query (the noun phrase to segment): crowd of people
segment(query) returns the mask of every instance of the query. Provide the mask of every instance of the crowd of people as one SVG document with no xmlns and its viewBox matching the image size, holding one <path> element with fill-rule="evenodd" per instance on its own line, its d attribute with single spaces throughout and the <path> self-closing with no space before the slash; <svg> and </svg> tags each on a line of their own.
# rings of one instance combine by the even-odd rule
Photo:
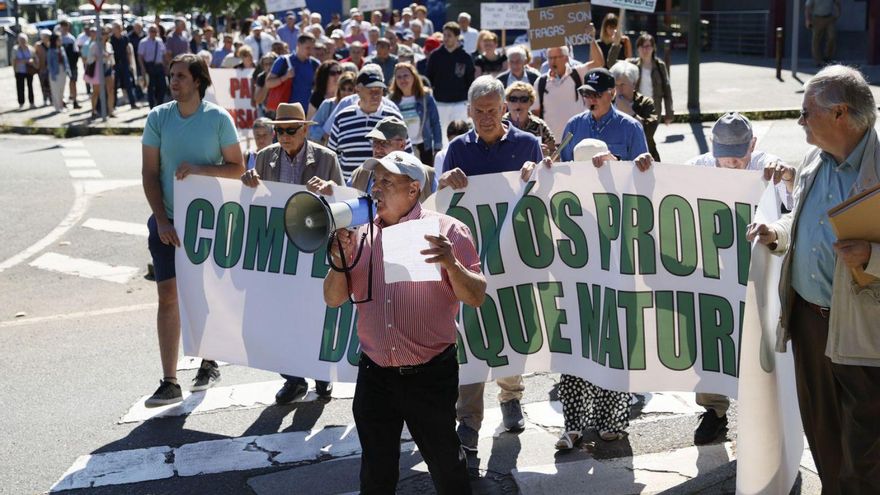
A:
<svg viewBox="0 0 880 495">
<path fill-rule="evenodd" d="M 147 406 L 177 403 L 183 398 L 175 373 L 180 331 L 173 251 L 180 245 L 173 223 L 173 183 L 192 174 L 237 178 L 248 188 L 267 180 L 302 185 L 315 194 L 330 194 L 335 186 L 347 185 L 373 194 L 377 218 L 363 232 L 425 217 L 439 217 L 441 235 L 429 237 L 428 262 L 442 266 L 441 282 L 385 284 L 380 235 L 367 238 L 365 254 L 347 276 L 331 269 L 324 283 L 325 300 L 330 307 L 356 300 L 361 354 L 353 410 L 363 451 L 361 479 L 363 493 L 393 493 L 397 481 L 400 432 L 405 421 L 426 461 L 439 493 L 470 493 L 464 451 L 476 451 L 483 417 L 484 384 L 458 386 L 455 344 L 458 303 L 479 307 L 485 296 L 486 282 L 469 228 L 450 217 L 422 209 L 419 203 L 439 188 L 465 189 L 469 177 L 516 170 L 528 181 L 536 167 L 553 167 L 553 161 L 588 161 L 598 168 L 612 161 L 631 161 L 644 172 L 661 159 L 652 135 L 662 119 L 668 124 L 673 117 L 668 68 L 656 57 L 654 37 L 641 33 L 633 48 L 612 14 L 604 19 L 586 62 L 573 60 L 571 47 L 561 46 L 534 53 L 526 46 L 499 47 L 495 33 L 473 29 L 465 12 L 435 31 L 422 6 L 415 4 L 387 20 L 380 11 L 365 15 L 354 8 L 346 21 L 335 15 L 325 27 L 317 13 L 287 14 L 281 22 L 263 16 L 245 21 L 239 34 L 222 34 L 222 45 L 208 29 L 186 33 L 182 19 L 169 37 L 150 25 L 148 38 L 130 50 L 111 36 L 104 53 L 138 53 L 138 74 L 150 73 L 150 112 L 143 137 L 144 187 L 152 212 L 149 241 L 159 293 L 158 329 L 164 377 Z M 828 493 L 877 493 L 879 433 L 874 396 L 880 382 L 880 351 L 869 327 L 880 312 L 879 298 L 851 292 L 846 267 L 859 267 L 880 276 L 880 246 L 863 241 L 836 242 L 823 214 L 837 202 L 878 182 L 880 162 L 873 98 L 858 70 L 830 65 L 807 83 L 801 119 L 809 143 L 818 147 L 800 170 L 757 148 L 750 120 L 731 111 L 713 125 L 711 152 L 691 159 L 691 165 L 761 171 L 778 187 L 786 215 L 779 224 L 751 226 L 751 234 L 787 258 L 782 290 L 787 305 L 783 325 L 793 341 L 802 417 L 819 474 Z M 566 427 L 555 446 L 562 451 L 576 447 L 588 427 L 609 443 L 626 437 L 632 394 L 604 389 L 578 376 L 563 375 L 559 387 Z M 258 149 L 242 155 L 231 116 L 203 99 L 210 82 L 209 66 L 254 68 L 255 101 L 263 112 L 252 128 Z M 726 432 L 728 397 L 700 393 L 697 399 L 706 409 L 694 434 L 695 444 L 711 443 Z M 512 432 L 525 427 L 521 401 L 525 386 L 521 375 L 497 380 L 504 428 Z M 275 399 L 281 405 L 304 398 L 308 389 L 304 378 L 287 376 Z M 355 234 L 342 230 L 329 250 L 337 263 L 353 259 Z M 191 389 L 207 389 L 221 378 L 216 362 L 205 359 Z M 333 384 L 318 382 L 318 395 L 330 396 Z M 852 331 L 861 334 L 831 342 L 830 336 Z M 170 78 L 170 102 L 163 84 L 166 70 Z M 827 339 L 831 355 L 823 355 Z"/>
</svg>

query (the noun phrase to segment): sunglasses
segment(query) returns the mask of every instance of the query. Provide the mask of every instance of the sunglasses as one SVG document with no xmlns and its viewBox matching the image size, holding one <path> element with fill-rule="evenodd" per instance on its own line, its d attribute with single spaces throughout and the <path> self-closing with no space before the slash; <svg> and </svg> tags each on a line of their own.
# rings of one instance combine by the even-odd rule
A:
<svg viewBox="0 0 880 495">
<path fill-rule="evenodd" d="M 582 97 L 587 98 L 596 99 L 601 97 L 601 93 L 596 92 L 587 90 L 584 90 L 579 92 Z"/>
<path fill-rule="evenodd" d="M 530 97 L 528 96 L 508 96 L 506 101 L 513 103 L 529 103 L 530 101 Z"/>
<path fill-rule="evenodd" d="M 296 134 L 303 126 L 289 127 L 283 127 L 275 126 L 274 129 L 276 133 L 281 134 L 286 134 L 292 136 Z"/>
</svg>

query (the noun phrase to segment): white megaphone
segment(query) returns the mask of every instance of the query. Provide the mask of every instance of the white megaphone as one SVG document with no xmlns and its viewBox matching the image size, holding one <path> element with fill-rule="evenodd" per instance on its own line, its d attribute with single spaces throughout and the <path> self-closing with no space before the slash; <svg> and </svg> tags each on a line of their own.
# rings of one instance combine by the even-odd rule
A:
<svg viewBox="0 0 880 495">
<path fill-rule="evenodd" d="M 286 203 L 284 213 L 285 231 L 291 242 L 302 252 L 311 253 L 316 251 L 326 244 L 335 230 L 367 224 L 371 221 L 372 205 L 372 200 L 368 195 L 352 200 L 330 203 L 315 194 L 305 191 L 301 191 L 292 195 Z"/>
</svg>

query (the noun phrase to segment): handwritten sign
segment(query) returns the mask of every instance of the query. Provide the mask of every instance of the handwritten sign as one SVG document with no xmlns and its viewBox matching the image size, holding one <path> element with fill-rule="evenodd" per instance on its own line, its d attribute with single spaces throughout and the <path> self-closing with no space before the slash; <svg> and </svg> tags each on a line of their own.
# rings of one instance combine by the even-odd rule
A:
<svg viewBox="0 0 880 495">
<path fill-rule="evenodd" d="M 236 128 L 240 131 L 253 128 L 253 121 L 257 118 L 257 111 L 252 102 L 251 82 L 253 69 L 220 69 L 210 68 L 210 74 L 212 83 L 205 95 L 206 100 L 215 103 L 228 111 L 233 118 Z"/>
<path fill-rule="evenodd" d="M 529 24 L 528 33 L 531 50 L 540 49 L 569 45 L 584 45 L 592 42 L 592 37 L 587 34 L 588 25 L 591 21 L 591 5 L 590 2 L 564 5 L 538 9 L 528 10 Z"/>
<path fill-rule="evenodd" d="M 491 30 L 520 29 L 529 29 L 529 24 L 528 12 L 530 5 L 529 3 L 484 3 L 481 4 L 481 15 L 480 28 Z"/>
<path fill-rule="evenodd" d="M 377 10 L 391 10 L 391 0 L 359 0 L 357 6 L 361 12 L 367 12 Z"/>
<path fill-rule="evenodd" d="M 283 12 L 306 7 L 306 0 L 266 0 L 266 7 L 269 12 Z"/>
</svg>

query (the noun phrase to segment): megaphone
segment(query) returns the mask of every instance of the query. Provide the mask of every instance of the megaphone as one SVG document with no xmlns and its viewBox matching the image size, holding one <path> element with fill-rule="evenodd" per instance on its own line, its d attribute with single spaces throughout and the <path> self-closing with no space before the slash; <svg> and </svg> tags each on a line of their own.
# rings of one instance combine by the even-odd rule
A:
<svg viewBox="0 0 880 495">
<path fill-rule="evenodd" d="M 301 191 L 292 195 L 287 202 L 284 211 L 285 231 L 290 241 L 302 252 L 311 253 L 316 251 L 325 245 L 334 231 L 339 229 L 363 225 L 371 222 L 372 200 L 369 196 L 339 202 L 329 203 L 321 197 L 307 191 Z"/>
</svg>

